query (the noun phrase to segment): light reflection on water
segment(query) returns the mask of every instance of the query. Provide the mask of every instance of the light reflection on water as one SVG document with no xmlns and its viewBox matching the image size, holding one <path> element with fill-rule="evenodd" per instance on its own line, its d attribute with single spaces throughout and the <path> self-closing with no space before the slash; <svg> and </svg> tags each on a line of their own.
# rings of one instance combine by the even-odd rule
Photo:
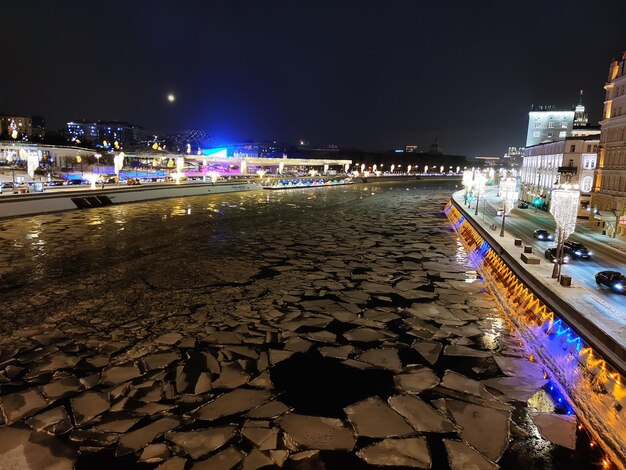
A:
<svg viewBox="0 0 626 470">
<path fill-rule="evenodd" d="M 271 223 L 310 210 L 349 203 L 358 198 L 362 190 L 373 190 L 356 186 L 352 187 L 310 189 L 305 191 L 261 191 L 170 199 L 105 207 L 91 210 L 76 211 L 0 221 L 0 265 L 8 266 L 9 275 L 26 276 L 32 281 L 62 274 L 69 259 L 87 257 L 91 266 L 108 265 L 146 246 L 158 249 L 165 233 L 179 233 L 193 242 L 194 237 L 211 238 L 226 242 L 237 233 L 247 233 L 238 230 L 238 226 L 249 226 L 258 223 Z M 206 222 L 219 220 L 220 224 Z"/>
</svg>

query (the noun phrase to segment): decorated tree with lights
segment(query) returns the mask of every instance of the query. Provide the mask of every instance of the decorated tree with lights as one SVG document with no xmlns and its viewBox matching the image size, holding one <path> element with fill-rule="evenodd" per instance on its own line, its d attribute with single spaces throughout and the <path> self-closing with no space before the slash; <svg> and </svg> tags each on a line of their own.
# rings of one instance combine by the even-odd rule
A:
<svg viewBox="0 0 626 470">
<path fill-rule="evenodd" d="M 563 254 L 564 243 L 567 239 L 575 230 L 580 194 L 577 185 L 573 185 L 565 183 L 552 190 L 550 206 L 550 212 L 553 216 L 556 222 L 557 229 L 556 230 L 557 247 L 556 260 L 552 275 L 553 278 L 560 279 L 563 260 Z"/>
</svg>

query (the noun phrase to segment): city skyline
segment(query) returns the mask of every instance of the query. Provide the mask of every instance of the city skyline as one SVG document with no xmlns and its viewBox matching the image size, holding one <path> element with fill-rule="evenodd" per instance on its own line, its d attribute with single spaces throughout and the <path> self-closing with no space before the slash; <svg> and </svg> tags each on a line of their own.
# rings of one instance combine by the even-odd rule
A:
<svg viewBox="0 0 626 470">
<path fill-rule="evenodd" d="M 582 2 L 573 2 L 566 10 L 537 12 L 527 7 L 513 7 L 491 2 L 478 6 L 448 1 L 434 6 L 399 2 L 390 5 L 318 2 L 315 7 L 278 2 L 266 7 L 251 3 L 190 3 L 185 9 L 161 2 L 114 3 L 82 5 L 71 2 L 29 2 L 4 8 L 15 21 L 7 25 L 7 35 L 21 38 L 15 48 L 40 52 L 32 56 L 15 53 L 10 73 L 1 76 L 1 112 L 44 115 L 49 129 L 59 128 L 68 120 L 84 118 L 129 121 L 161 134 L 194 127 L 224 140 L 265 139 L 294 142 L 304 138 L 312 142 L 377 150 L 415 143 L 424 149 L 438 136 L 446 153 L 469 155 L 502 155 L 508 146 L 522 146 L 530 105 L 553 104 L 563 110 L 575 105 L 581 88 L 591 124 L 597 124 L 601 116 L 607 63 L 621 52 L 626 33 L 618 24 L 626 8 L 621 2 L 606 2 L 607 8 L 582 9 Z M 602 35 L 595 34 L 593 24 L 602 24 Z M 561 34 L 562 25 L 571 26 L 572 33 Z"/>
</svg>

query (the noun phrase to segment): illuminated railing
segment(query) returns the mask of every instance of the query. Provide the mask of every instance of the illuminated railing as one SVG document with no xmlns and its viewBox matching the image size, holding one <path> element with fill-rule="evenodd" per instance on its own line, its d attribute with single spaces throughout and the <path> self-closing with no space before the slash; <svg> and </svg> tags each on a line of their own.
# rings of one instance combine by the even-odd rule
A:
<svg viewBox="0 0 626 470">
<path fill-rule="evenodd" d="M 337 179 L 325 179 L 321 178 L 317 179 L 313 178 L 311 179 L 303 178 L 305 179 L 298 178 L 293 179 L 284 179 L 271 181 L 269 184 L 265 185 L 266 188 L 271 189 L 305 188 L 310 187 L 331 186 L 338 185 L 351 184 L 352 180 L 343 178 Z"/>
<path fill-rule="evenodd" d="M 623 409 L 626 405 L 626 388 L 623 383 L 621 374 L 613 367 L 582 337 L 555 312 L 550 310 L 542 300 L 523 283 L 498 254 L 471 224 L 456 206 L 450 202 L 445 206 L 444 211 L 468 252 L 470 260 L 481 273 L 501 307 L 534 352 L 532 359 L 538 359 L 544 366 L 545 372 L 555 386 L 560 388 L 573 409 L 592 435 L 600 442 L 612 461 L 624 468 L 626 460 L 626 421 Z M 609 467 L 608 459 L 602 465 Z"/>
</svg>

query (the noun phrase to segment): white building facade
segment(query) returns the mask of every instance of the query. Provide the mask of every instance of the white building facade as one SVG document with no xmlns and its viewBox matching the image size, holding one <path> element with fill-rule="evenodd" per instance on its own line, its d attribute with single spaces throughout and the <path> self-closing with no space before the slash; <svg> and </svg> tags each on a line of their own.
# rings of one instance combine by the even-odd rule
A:
<svg viewBox="0 0 626 470">
<path fill-rule="evenodd" d="M 599 143 L 599 139 L 586 137 L 574 137 L 563 140 L 531 146 L 525 149 L 522 166 L 520 172 L 520 181 L 521 185 L 520 199 L 532 204 L 536 198 L 540 198 L 543 207 L 549 207 L 551 191 L 558 181 L 564 181 L 569 178 L 573 182 L 579 184 L 581 192 L 580 204 L 578 213 L 578 217 L 588 217 L 591 204 L 591 194 L 593 186 L 594 171 L 597 165 L 597 155 Z"/>
<path fill-rule="evenodd" d="M 608 80 L 605 86 L 606 94 L 603 119 L 600 123 L 601 129 L 599 160 L 595 176 L 593 199 L 592 203 L 599 215 L 595 217 L 603 222 L 609 236 L 619 235 L 626 236 L 626 51 L 619 60 L 615 60 L 610 64 Z"/>
<path fill-rule="evenodd" d="M 562 111 L 554 109 L 542 110 L 545 108 L 541 108 L 537 111 L 534 110 L 529 112 L 529 121 L 527 134 L 526 147 L 534 146 L 541 143 L 550 142 L 565 138 L 571 136 L 574 122 L 575 111 Z"/>
</svg>

